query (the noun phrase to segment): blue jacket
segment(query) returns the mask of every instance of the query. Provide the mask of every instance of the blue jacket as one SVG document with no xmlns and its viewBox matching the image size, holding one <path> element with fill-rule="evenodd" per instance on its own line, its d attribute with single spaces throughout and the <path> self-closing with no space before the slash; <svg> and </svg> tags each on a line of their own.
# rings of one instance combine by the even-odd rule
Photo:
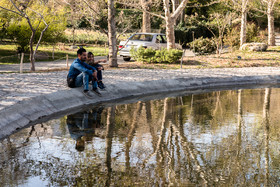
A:
<svg viewBox="0 0 280 187">
<path fill-rule="evenodd" d="M 82 62 L 78 57 L 77 60 L 76 58 L 72 64 L 71 64 L 68 75 L 69 78 L 76 78 L 79 74 L 83 72 L 89 74 L 87 75 L 92 75 L 94 71 L 95 71 L 97 70 L 93 67 L 84 62 Z"/>
</svg>

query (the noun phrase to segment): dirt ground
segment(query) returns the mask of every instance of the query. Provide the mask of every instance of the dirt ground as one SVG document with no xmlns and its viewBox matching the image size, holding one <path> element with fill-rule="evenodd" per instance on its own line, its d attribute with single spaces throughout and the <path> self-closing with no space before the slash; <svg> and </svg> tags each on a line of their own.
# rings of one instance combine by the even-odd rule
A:
<svg viewBox="0 0 280 187">
<path fill-rule="evenodd" d="M 183 57 L 182 67 L 183 69 L 202 68 L 232 68 L 237 67 L 235 68 L 248 67 L 276 67 L 280 66 L 280 47 L 276 46 L 277 47 L 269 47 L 267 51 L 263 52 L 259 52 L 241 51 L 238 50 L 233 52 L 225 53 L 219 56 L 215 54 L 199 56 L 189 57 Z M 132 62 L 121 64 L 120 63 L 119 68 L 136 69 L 181 69 L 181 61 L 171 64 L 151 64 L 140 62 Z M 107 64 L 104 68 L 111 69 Z"/>
</svg>

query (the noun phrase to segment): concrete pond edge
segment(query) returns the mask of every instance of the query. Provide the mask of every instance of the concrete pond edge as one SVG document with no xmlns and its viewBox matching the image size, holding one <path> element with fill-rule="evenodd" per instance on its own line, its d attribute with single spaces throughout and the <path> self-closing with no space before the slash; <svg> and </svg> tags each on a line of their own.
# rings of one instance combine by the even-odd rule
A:
<svg viewBox="0 0 280 187">
<path fill-rule="evenodd" d="M 124 82 L 116 85 L 110 84 L 107 85 L 106 91 L 102 92 L 102 97 L 98 97 L 91 99 L 86 98 L 83 94 L 81 88 L 77 88 L 69 90 L 58 91 L 54 93 L 42 95 L 19 102 L 0 111 L 0 139 L 9 135 L 31 124 L 35 124 L 42 119 L 46 119 L 51 116 L 69 112 L 87 105 L 89 105 L 107 102 L 111 102 L 122 99 L 131 98 L 142 97 L 154 94 L 185 91 L 192 91 L 204 89 L 212 89 L 231 88 L 237 86 L 271 85 L 276 85 L 280 83 L 280 75 L 267 75 L 265 76 L 242 76 L 222 77 L 180 78 L 155 80 L 151 81 L 137 82 Z"/>
</svg>

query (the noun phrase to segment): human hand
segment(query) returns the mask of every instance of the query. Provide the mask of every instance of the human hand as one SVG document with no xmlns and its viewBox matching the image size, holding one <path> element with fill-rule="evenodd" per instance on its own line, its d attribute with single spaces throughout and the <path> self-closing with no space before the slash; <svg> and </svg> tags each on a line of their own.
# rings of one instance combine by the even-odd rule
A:
<svg viewBox="0 0 280 187">
<path fill-rule="evenodd" d="M 103 62 L 104 63 L 108 61 L 106 59 L 102 59 L 97 62 Z"/>
</svg>

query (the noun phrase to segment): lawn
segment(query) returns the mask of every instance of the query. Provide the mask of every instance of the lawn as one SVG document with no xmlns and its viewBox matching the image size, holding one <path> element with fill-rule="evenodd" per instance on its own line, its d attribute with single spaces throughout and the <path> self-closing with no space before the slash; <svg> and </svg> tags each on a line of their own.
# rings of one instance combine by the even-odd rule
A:
<svg viewBox="0 0 280 187">
<path fill-rule="evenodd" d="M 280 66 L 280 46 L 276 46 L 274 47 L 269 47 L 267 51 L 263 52 L 259 52 L 241 51 L 237 50 L 232 53 L 225 53 L 220 56 L 214 54 L 198 56 L 190 57 L 184 57 L 183 62 L 182 69 L 205 68 L 230 68 L 253 67 L 276 67 Z M 180 62 L 179 60 L 177 63 L 170 64 L 166 63 L 165 64 L 161 63 L 149 64 L 148 63 L 132 62 L 118 65 L 121 68 L 125 68 L 134 69 L 138 68 L 145 69 L 181 69 Z"/>
<path fill-rule="evenodd" d="M 77 49 L 71 49 L 70 46 L 62 45 L 63 44 L 55 46 L 54 55 L 54 60 L 52 57 L 53 46 L 47 46 L 43 45 L 39 47 L 38 52 L 38 54 L 40 54 L 44 57 L 36 60 L 37 61 L 50 61 L 62 59 L 65 59 L 67 54 L 69 55 L 69 58 L 76 58 L 76 53 Z M 16 45 L 0 45 L 0 64 L 13 64 L 20 63 L 20 56 L 17 52 L 16 49 Z M 85 46 L 84 48 L 88 51 L 89 51 L 93 52 L 95 56 L 106 56 L 108 53 L 108 48 L 101 47 L 99 46 L 95 47 L 91 46 Z M 24 63 L 29 63 L 29 55 L 27 52 L 24 57 Z"/>
<path fill-rule="evenodd" d="M 277 46 L 273 47 L 269 47 L 267 51 L 263 52 L 259 52 L 243 51 L 238 50 L 231 53 L 225 53 L 220 56 L 219 56 L 215 54 L 203 56 L 187 57 L 184 58 L 184 64 L 187 66 L 200 67 L 215 68 L 236 67 L 254 67 L 275 66 L 280 66 L 280 46 Z"/>
<path fill-rule="evenodd" d="M 227 68 L 250 67 L 262 67 L 266 66 L 275 67 L 280 66 L 280 46 L 276 46 L 274 47 L 269 47 L 267 51 L 263 52 L 259 52 L 241 51 L 238 50 L 231 53 L 225 53 L 220 56 L 215 54 L 183 58 L 183 69 L 198 68 Z M 176 63 L 171 64 L 165 63 L 167 64 L 152 64 L 137 62 L 132 62 L 127 63 L 119 64 L 119 68 L 126 68 L 133 69 L 137 68 L 146 69 L 180 69 L 180 61 Z M 20 58 L 16 52 L 16 45 L 0 45 L 0 64 L 18 63 L 20 62 Z M 63 44 L 55 46 L 55 60 L 61 59 L 65 59 L 67 53 L 69 56 L 69 58 L 76 58 L 76 53 L 77 49 L 70 49 L 70 46 L 62 45 Z M 96 56 L 104 56 L 108 54 L 108 47 L 105 52 L 105 47 L 99 47 L 87 46 L 84 48 L 88 51 L 92 51 Z M 45 53 L 49 56 L 48 61 L 52 61 L 52 54 L 53 46 L 41 46 L 38 51 Z M 29 62 L 29 56 L 30 55 L 26 54 L 24 60 L 25 63 Z M 47 61 L 45 60 L 36 60 L 39 61 Z M 106 69 L 109 68 L 106 64 Z"/>
</svg>

